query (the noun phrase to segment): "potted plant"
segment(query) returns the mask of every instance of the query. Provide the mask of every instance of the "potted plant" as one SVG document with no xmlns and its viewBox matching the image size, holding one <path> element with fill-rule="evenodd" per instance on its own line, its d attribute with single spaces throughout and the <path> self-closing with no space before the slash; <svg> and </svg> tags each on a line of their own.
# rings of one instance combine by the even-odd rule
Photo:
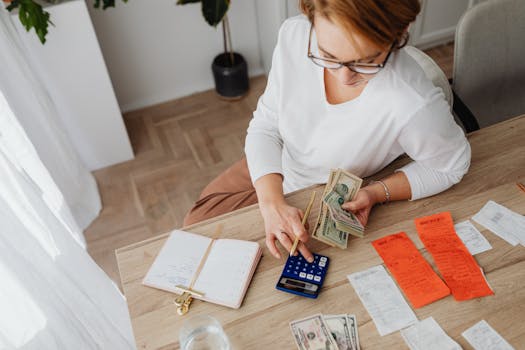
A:
<svg viewBox="0 0 525 350">
<path fill-rule="evenodd" d="M 212 63 L 212 70 L 214 78 L 216 91 L 221 97 L 228 99 L 238 99 L 244 96 L 249 89 L 248 70 L 246 61 L 242 55 L 233 51 L 231 40 L 231 33 L 227 13 L 230 4 L 230 0 L 178 0 L 177 5 L 183 5 L 191 3 L 201 3 L 203 16 L 208 24 L 215 27 L 222 22 L 224 52 L 216 56 Z"/>
</svg>

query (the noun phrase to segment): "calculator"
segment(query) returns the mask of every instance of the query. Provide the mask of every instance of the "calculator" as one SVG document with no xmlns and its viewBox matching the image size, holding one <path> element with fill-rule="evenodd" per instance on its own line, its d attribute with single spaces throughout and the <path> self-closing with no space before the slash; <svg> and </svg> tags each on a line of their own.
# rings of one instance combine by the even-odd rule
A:
<svg viewBox="0 0 525 350">
<path fill-rule="evenodd" d="M 317 298 L 325 277 L 329 262 L 329 258 L 325 256 L 314 254 L 314 260 L 311 264 L 299 254 L 296 256 L 289 256 L 276 286 L 276 289 L 286 292 L 310 298 Z"/>
</svg>

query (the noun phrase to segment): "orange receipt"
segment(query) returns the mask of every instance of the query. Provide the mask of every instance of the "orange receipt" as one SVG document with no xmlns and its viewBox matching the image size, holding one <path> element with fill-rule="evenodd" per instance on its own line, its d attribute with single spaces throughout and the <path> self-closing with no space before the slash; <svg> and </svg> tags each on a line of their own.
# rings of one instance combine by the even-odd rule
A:
<svg viewBox="0 0 525 350">
<path fill-rule="evenodd" d="M 421 240 L 433 258 L 443 278 L 451 290 L 454 297 L 457 301 L 461 301 L 494 294 L 489 286 L 481 269 L 462 241 L 455 232 L 452 218 L 450 212 L 444 212 L 416 219 L 415 222 L 418 233 Z"/>
<path fill-rule="evenodd" d="M 374 247 L 385 263 L 388 269 L 395 279 L 414 308 L 418 308 L 426 305 L 444 297 L 450 294 L 450 290 L 434 271 L 427 261 L 423 257 L 414 244 L 404 232 L 390 235 L 374 241 L 372 243 Z"/>
</svg>

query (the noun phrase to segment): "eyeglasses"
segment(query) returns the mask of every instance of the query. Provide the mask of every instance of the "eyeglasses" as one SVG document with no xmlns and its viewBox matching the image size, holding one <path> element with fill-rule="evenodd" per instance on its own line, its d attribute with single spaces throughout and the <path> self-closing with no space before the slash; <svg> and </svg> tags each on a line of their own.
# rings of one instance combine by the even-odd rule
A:
<svg viewBox="0 0 525 350">
<path fill-rule="evenodd" d="M 393 43 L 389 50 L 388 54 L 383 62 L 379 64 L 373 63 L 363 63 L 354 61 L 344 62 L 339 61 L 327 58 L 323 58 L 319 57 L 313 55 L 311 51 L 311 41 L 313 28 L 313 24 L 310 29 L 308 48 L 308 58 L 312 60 L 313 63 L 321 67 L 333 70 L 341 69 L 343 66 L 348 68 L 353 72 L 361 74 L 374 74 L 378 73 L 381 69 L 385 67 L 386 63 L 392 52 L 395 43 Z"/>
</svg>

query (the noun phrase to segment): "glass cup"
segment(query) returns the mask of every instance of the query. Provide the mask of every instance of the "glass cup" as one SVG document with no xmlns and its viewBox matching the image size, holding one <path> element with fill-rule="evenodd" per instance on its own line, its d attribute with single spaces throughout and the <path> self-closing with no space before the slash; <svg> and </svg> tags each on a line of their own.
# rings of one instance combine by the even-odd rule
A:
<svg viewBox="0 0 525 350">
<path fill-rule="evenodd" d="M 220 323 L 213 317 L 205 315 L 197 315 L 185 321 L 182 326 L 179 333 L 180 350 L 231 350 L 231 345 Z"/>
</svg>

